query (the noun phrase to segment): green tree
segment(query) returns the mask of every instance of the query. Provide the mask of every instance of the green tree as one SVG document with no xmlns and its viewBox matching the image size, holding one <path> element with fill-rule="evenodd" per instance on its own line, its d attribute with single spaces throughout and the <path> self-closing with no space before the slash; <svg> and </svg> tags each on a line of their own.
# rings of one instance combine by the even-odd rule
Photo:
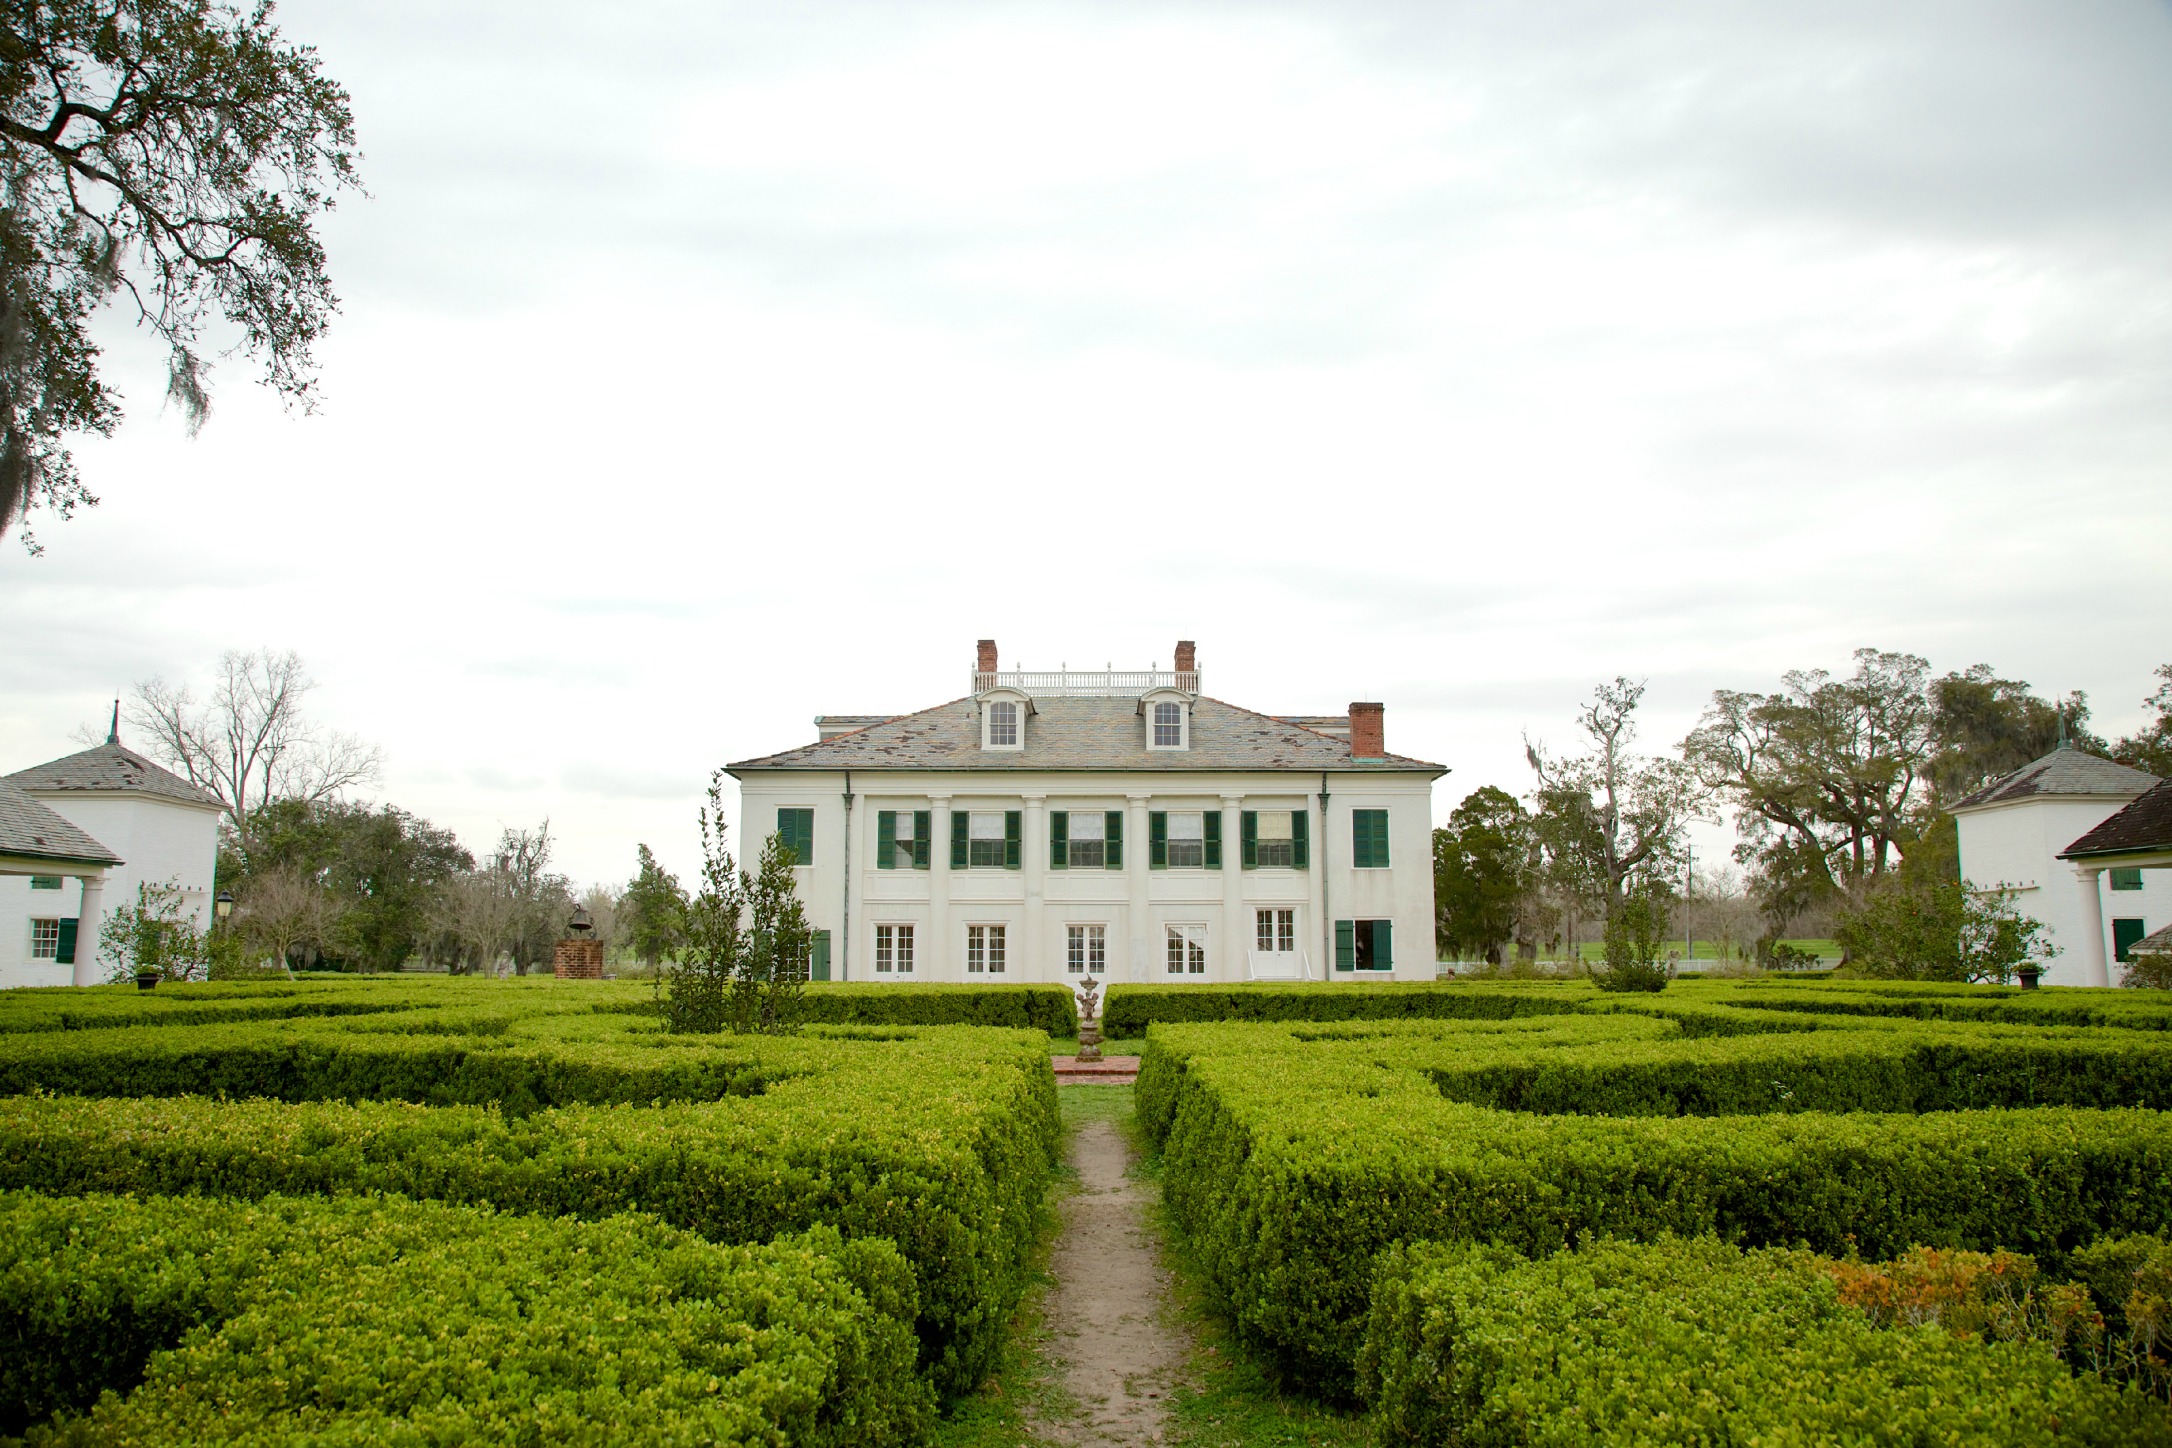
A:
<svg viewBox="0 0 2172 1448">
<path fill-rule="evenodd" d="M 1939 881 L 1913 886 L 1895 880 L 1870 893 L 1866 900 L 1840 913 L 1833 932 L 1854 971 L 1873 978 L 1956 982 L 2007 982 L 2024 963 L 2052 959 L 2057 949 L 2042 939 L 2043 924 L 2015 910 L 2010 891 L 1975 888 L 1963 881 Z"/>
<path fill-rule="evenodd" d="M 2062 740 L 2089 752 L 2103 754 L 2107 746 L 2087 729 L 2089 710 L 2085 695 L 2077 691 L 2055 701 L 2037 697 L 2025 681 L 1996 678 L 1989 665 L 1980 664 L 1958 673 L 1949 673 L 1929 685 L 1933 754 L 1927 767 L 1936 803 L 1946 806 L 2054 750 Z"/>
<path fill-rule="evenodd" d="M 1628 895 L 1642 880 L 1670 878 L 1681 874 L 1685 826 L 1698 807 L 1700 792 L 1695 775 L 1679 760 L 1638 756 L 1632 748 L 1636 733 L 1634 715 L 1646 686 L 1619 678 L 1596 689 L 1576 720 L 1587 744 L 1583 755 L 1555 758 L 1526 738 L 1526 757 L 1537 778 L 1531 829 L 1557 885 L 1572 893 L 1597 895 L 1606 921 L 1612 922 Z"/>
<path fill-rule="evenodd" d="M 658 981 L 659 1004 L 667 1030 L 678 1032 L 791 1032 L 800 1024 L 813 940 L 794 880 L 795 856 L 779 834 L 769 837 L 754 875 L 740 869 L 728 850 L 722 808 L 723 770 L 711 776 L 707 806 L 699 813 L 703 859 L 701 884 L 685 910 L 682 955 Z"/>
<path fill-rule="evenodd" d="M 1433 831 L 1437 946 L 1442 958 L 1478 957 L 1498 966 L 1514 938 L 1530 883 L 1534 845 L 1529 815 L 1517 799 L 1494 786 L 1484 786 L 1465 797 L 1445 825 Z"/>
<path fill-rule="evenodd" d="M 282 799 L 262 807 L 251 816 L 246 854 L 231 837 L 220 867 L 220 883 L 247 901 L 258 881 L 279 874 L 322 890 L 328 920 L 310 941 L 327 963 L 343 969 L 398 970 L 431 931 L 440 891 L 454 876 L 474 869 L 474 859 L 451 832 L 390 805 L 375 808 L 339 802 Z"/>
<path fill-rule="evenodd" d="M 1663 881 L 1647 876 L 1628 892 L 1607 921 L 1604 938 L 1606 970 L 1594 974 L 1594 983 L 1603 990 L 1623 992 L 1656 992 L 1664 989 L 1669 979 L 1668 967 L 1658 958 L 1668 931 L 1672 910 L 1672 895 Z"/>
<path fill-rule="evenodd" d="M 138 885 L 138 899 L 132 904 L 113 908 L 99 927 L 98 956 L 107 966 L 109 982 L 127 982 L 145 972 L 169 981 L 205 980 L 210 960 L 207 938 L 197 927 L 177 884 L 145 882 Z"/>
<path fill-rule="evenodd" d="M 243 9 L 215 0 L 11 0 L 0 28 L 0 532 L 38 505 L 65 516 L 94 501 L 78 477 L 65 440 L 74 433 L 110 433 L 120 417 L 119 399 L 100 374 L 90 319 L 117 292 L 134 304 L 137 320 L 168 349 L 168 397 L 180 404 L 193 430 L 209 411 L 202 335 L 216 316 L 237 334 L 238 349 L 261 360 L 267 383 L 288 400 L 308 406 L 315 344 L 337 306 L 315 227 L 341 189 L 355 186 L 356 146 L 347 94 L 322 73 L 314 50 L 284 41 L 265 2 Z"/>
<path fill-rule="evenodd" d="M 636 958 L 649 965 L 655 966 L 681 948 L 689 899 L 675 875 L 663 868 L 646 844 L 637 845 L 637 871 L 619 901 L 620 925 Z"/>
<path fill-rule="evenodd" d="M 2113 759 L 2164 779 L 2172 779 L 2172 662 L 2157 666 L 2156 673 L 2161 686 L 2143 702 L 2144 707 L 2155 714 L 2154 720 L 2133 735 L 2120 739 L 2108 752 Z"/>
</svg>

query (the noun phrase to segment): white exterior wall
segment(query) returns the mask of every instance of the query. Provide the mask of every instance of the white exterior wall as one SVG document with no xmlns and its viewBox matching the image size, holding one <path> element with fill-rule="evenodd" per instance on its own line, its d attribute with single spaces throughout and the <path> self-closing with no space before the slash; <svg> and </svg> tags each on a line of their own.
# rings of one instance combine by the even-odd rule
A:
<svg viewBox="0 0 2172 1448">
<path fill-rule="evenodd" d="M 30 791 L 36 799 L 88 833 L 125 862 L 106 871 L 99 913 L 135 904 L 139 883 L 176 884 L 198 929 L 208 929 L 212 919 L 213 879 L 216 863 L 218 810 L 150 796 L 106 791 Z M 82 885 L 77 878 L 65 877 L 61 891 L 31 890 L 28 877 L 0 877 L 0 987 L 66 985 L 72 982 L 74 967 L 30 959 L 30 921 L 42 917 L 81 917 Z M 96 959 L 95 923 L 86 921 L 79 926 L 78 960 Z"/>
<path fill-rule="evenodd" d="M 1296 909 L 1298 944 L 1310 980 L 1434 979 L 1430 779 L 1423 774 L 1329 773 L 1326 825 L 1321 824 L 1318 774 L 853 771 L 849 941 L 845 927 L 845 776 L 843 771 L 757 771 L 741 782 L 742 862 L 752 867 L 784 807 L 814 810 L 814 862 L 796 871 L 811 926 L 832 932 L 832 980 L 900 980 L 874 972 L 875 925 L 914 925 L 917 966 L 908 981 L 1074 982 L 1066 963 L 1068 925 L 1097 923 L 1107 928 L 1108 970 L 1101 980 L 1225 983 L 1251 979 L 1256 909 Z M 1051 810 L 1125 812 L 1122 870 L 1051 870 L 1048 815 Z M 1158 810 L 1224 811 L 1221 869 L 1151 869 L 1147 814 Z M 1022 812 L 1021 869 L 949 869 L 949 812 L 973 810 Z M 1242 869 L 1241 810 L 1309 809 L 1309 866 L 1304 869 Z M 928 871 L 876 868 L 876 811 L 930 811 L 932 837 Z M 1333 921 L 1382 917 L 1395 922 L 1392 971 L 1334 972 Z M 1351 868 L 1353 808 L 1389 810 L 1391 868 Z M 1008 969 L 1000 978 L 965 973 L 967 926 L 1005 925 Z M 1166 973 L 1166 926 L 1204 926 L 1208 945 L 1205 975 Z"/>
<path fill-rule="evenodd" d="M 2045 937 L 2061 951 L 2046 967 L 2044 984 L 2081 985 L 2089 956 L 2084 938 L 2084 896 L 2072 863 L 2057 858 L 2058 853 L 2131 801 L 2111 796 L 2029 798 L 1970 810 L 1957 816 L 1961 877 L 1975 888 L 2011 887 L 2015 909 L 2046 924 Z M 2146 933 L 2172 922 L 2172 870 L 2144 870 L 2140 891 L 2112 891 L 2108 869 L 2097 880 L 2105 953 L 2114 986 L 2120 982 L 2120 968 L 2112 956 L 2115 919 L 2143 919 Z"/>
</svg>

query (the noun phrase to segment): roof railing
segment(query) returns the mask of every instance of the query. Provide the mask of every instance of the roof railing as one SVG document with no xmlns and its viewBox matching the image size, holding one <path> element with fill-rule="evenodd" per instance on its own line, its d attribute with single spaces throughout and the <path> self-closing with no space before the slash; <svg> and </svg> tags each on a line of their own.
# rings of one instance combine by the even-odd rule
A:
<svg viewBox="0 0 2172 1448">
<path fill-rule="evenodd" d="M 1199 692 L 1199 671 L 1132 670 L 1070 671 L 1067 667 L 1054 671 L 1017 670 L 973 673 L 973 691 L 977 694 L 995 688 L 1014 689 L 1035 697 L 1135 697 L 1155 688 L 1173 688 L 1190 694 Z"/>
</svg>

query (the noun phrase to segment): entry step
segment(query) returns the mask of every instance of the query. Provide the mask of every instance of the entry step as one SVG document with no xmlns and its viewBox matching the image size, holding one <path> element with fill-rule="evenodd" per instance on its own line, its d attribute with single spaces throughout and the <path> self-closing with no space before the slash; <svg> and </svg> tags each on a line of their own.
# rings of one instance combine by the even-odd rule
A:
<svg viewBox="0 0 2172 1448">
<path fill-rule="evenodd" d="M 1078 1082 L 1087 1081 L 1117 1084 L 1128 1084 L 1136 1081 L 1139 1059 L 1131 1056 L 1105 1057 L 1099 1060 L 1081 1061 L 1075 1056 L 1052 1056 L 1054 1073 L 1059 1082 L 1070 1081 Z"/>
</svg>

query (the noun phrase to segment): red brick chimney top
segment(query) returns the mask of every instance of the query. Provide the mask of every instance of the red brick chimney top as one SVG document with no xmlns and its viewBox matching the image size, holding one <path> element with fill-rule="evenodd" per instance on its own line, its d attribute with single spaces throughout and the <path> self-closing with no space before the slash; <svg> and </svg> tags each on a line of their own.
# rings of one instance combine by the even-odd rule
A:
<svg viewBox="0 0 2172 1448">
<path fill-rule="evenodd" d="M 1179 640 L 1175 645 L 1174 669 L 1178 674 L 1196 673 L 1196 644 L 1190 640 Z"/>
<path fill-rule="evenodd" d="M 1377 702 L 1352 702 L 1349 707 L 1351 757 L 1359 759 L 1379 759 L 1387 757 L 1384 742 L 1384 704 Z"/>
<path fill-rule="evenodd" d="M 984 674 L 994 674 L 997 670 L 998 657 L 996 642 L 992 639 L 980 639 L 977 645 L 977 672 Z"/>
</svg>

